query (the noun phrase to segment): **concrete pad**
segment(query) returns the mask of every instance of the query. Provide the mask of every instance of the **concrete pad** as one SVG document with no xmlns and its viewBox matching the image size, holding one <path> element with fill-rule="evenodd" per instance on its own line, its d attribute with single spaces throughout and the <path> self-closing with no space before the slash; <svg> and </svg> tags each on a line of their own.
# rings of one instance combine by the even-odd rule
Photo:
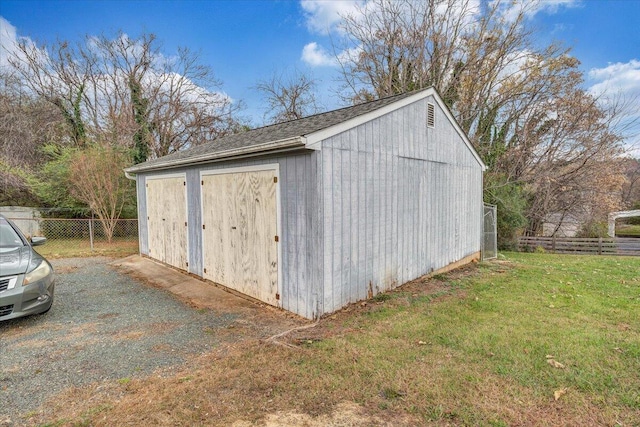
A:
<svg viewBox="0 0 640 427">
<path fill-rule="evenodd" d="M 213 284 L 172 268 L 148 258 L 137 255 L 133 255 L 109 263 L 119 270 L 151 286 L 163 289 L 173 294 L 178 298 L 194 308 L 203 309 L 210 309 L 220 313 L 233 313 L 241 315 L 247 322 L 266 326 L 273 326 L 268 330 L 280 331 L 289 327 L 296 327 L 310 322 L 299 316 L 246 297 L 242 297 Z"/>
</svg>

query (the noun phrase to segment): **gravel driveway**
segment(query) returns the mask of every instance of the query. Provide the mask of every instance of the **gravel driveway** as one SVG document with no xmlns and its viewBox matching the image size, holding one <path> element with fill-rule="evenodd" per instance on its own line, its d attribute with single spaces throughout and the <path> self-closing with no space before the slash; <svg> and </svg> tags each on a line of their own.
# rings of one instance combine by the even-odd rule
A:
<svg viewBox="0 0 640 427">
<path fill-rule="evenodd" d="M 26 422 L 25 416 L 37 412 L 39 407 L 46 399 L 71 386 L 79 386 L 94 382 L 118 380 L 146 376 L 152 373 L 167 374 L 173 369 L 182 368 L 193 356 L 216 347 L 223 339 L 228 340 L 228 331 L 247 331 L 241 327 L 234 329 L 243 322 L 241 313 L 192 308 L 165 291 L 144 284 L 118 271 L 107 263 L 113 260 L 105 258 L 53 260 L 56 277 L 55 301 L 50 313 L 0 323 L 0 425 L 20 425 Z M 226 334 L 217 334 L 218 330 L 225 330 Z"/>
</svg>

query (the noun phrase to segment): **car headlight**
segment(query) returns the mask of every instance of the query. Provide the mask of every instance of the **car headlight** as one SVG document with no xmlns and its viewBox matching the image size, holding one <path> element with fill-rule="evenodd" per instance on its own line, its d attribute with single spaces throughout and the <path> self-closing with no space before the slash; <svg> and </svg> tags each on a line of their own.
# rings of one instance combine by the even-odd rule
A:
<svg viewBox="0 0 640 427">
<path fill-rule="evenodd" d="M 51 268 L 47 262 L 43 260 L 35 269 L 27 273 L 26 274 L 23 282 L 23 286 L 33 283 L 46 277 L 51 273 Z"/>
</svg>

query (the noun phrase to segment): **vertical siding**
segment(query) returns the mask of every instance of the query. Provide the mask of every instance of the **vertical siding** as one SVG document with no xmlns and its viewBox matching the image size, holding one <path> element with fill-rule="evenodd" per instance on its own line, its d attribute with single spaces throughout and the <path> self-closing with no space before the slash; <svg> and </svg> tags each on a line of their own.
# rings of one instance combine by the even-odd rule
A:
<svg viewBox="0 0 640 427">
<path fill-rule="evenodd" d="M 136 176 L 137 203 L 138 217 L 139 243 L 139 250 L 141 254 L 147 255 L 149 254 L 148 245 L 148 236 L 147 215 L 146 198 L 145 175 L 141 174 Z"/>
<path fill-rule="evenodd" d="M 321 154 L 322 164 L 323 224 L 325 237 L 323 250 L 324 280 L 323 312 L 331 312 L 347 304 L 367 297 L 369 292 L 378 293 L 447 265 L 479 251 L 481 238 L 482 169 L 435 100 L 422 100 L 323 141 Z M 426 102 L 436 103 L 436 128 L 426 128 Z"/>
<path fill-rule="evenodd" d="M 190 257 L 188 271 L 193 274 L 203 276 L 203 270 L 202 261 L 203 257 L 202 250 L 202 215 L 200 191 L 201 187 L 201 181 L 199 171 L 195 169 L 189 169 L 186 171 L 187 193 L 188 219 L 188 229 L 189 255 Z"/>
<path fill-rule="evenodd" d="M 201 206 L 200 172 L 205 171 L 256 165 L 278 163 L 280 170 L 280 234 L 281 256 L 280 265 L 282 281 L 281 303 L 283 308 L 311 319 L 316 316 L 316 300 L 322 297 L 320 286 L 322 276 L 318 263 L 322 260 L 316 248 L 321 247 L 321 236 L 323 224 L 318 220 L 324 207 L 319 204 L 319 189 L 317 182 L 318 167 L 322 164 L 318 159 L 320 152 L 314 152 L 307 154 L 284 156 L 188 167 L 172 170 L 172 172 L 186 172 L 187 180 L 189 263 L 189 272 L 203 276 L 202 253 L 202 222 L 201 213 L 206 207 Z M 146 196 L 144 185 L 144 177 L 154 173 L 139 174 L 137 178 L 138 211 L 140 234 L 140 252 L 148 255 L 148 242 L 146 218 Z"/>
</svg>

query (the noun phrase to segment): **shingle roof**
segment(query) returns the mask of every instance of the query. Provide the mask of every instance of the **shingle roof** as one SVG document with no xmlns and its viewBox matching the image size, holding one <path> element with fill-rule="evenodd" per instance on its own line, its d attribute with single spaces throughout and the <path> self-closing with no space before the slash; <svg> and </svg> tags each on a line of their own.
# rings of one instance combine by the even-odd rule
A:
<svg viewBox="0 0 640 427">
<path fill-rule="evenodd" d="M 384 98 L 378 100 L 343 108 L 290 121 L 258 128 L 243 132 L 222 137 L 207 143 L 139 164 L 126 169 L 127 172 L 137 172 L 165 167 L 169 167 L 173 164 L 185 164 L 190 159 L 195 159 L 210 155 L 221 154 L 228 151 L 235 151 L 256 146 L 256 153 L 269 150 L 260 148 L 265 144 L 305 136 L 381 108 L 415 94 L 420 91 L 415 91 Z"/>
</svg>

